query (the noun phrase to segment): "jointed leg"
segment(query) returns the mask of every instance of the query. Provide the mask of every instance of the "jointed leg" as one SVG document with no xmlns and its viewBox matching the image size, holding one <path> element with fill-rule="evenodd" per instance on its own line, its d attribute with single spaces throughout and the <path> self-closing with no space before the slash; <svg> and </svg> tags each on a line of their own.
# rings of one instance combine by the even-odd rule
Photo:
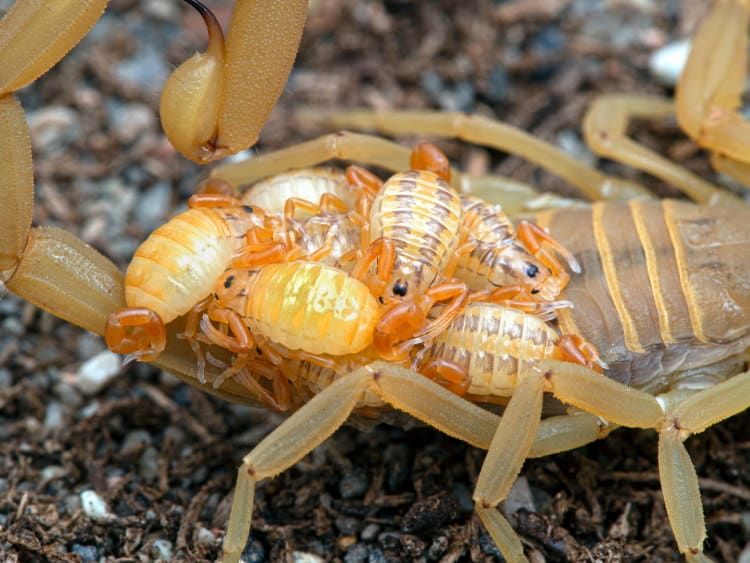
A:
<svg viewBox="0 0 750 563">
<path fill-rule="evenodd" d="M 730 193 L 707 182 L 649 148 L 642 145 L 626 137 L 626 129 L 629 120 L 638 117 L 653 119 L 673 116 L 675 107 L 669 100 L 655 97 L 627 95 L 610 95 L 596 98 L 589 108 L 583 122 L 583 129 L 587 144 L 598 154 L 630 165 L 638 169 L 643 170 L 677 187 L 694 200 L 701 203 L 712 203 L 720 201 L 738 201 Z"/>
</svg>

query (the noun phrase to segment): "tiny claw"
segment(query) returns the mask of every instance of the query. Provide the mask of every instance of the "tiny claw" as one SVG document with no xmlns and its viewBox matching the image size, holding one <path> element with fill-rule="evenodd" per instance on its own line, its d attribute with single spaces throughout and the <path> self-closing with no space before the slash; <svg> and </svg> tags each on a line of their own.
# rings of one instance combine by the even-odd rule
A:
<svg viewBox="0 0 750 563">
<path fill-rule="evenodd" d="M 108 317 L 105 329 L 105 341 L 112 352 L 126 355 L 125 364 L 135 360 L 150 362 L 155 360 L 166 347 L 166 328 L 158 314 L 150 309 L 138 307 L 120 309 Z"/>
</svg>

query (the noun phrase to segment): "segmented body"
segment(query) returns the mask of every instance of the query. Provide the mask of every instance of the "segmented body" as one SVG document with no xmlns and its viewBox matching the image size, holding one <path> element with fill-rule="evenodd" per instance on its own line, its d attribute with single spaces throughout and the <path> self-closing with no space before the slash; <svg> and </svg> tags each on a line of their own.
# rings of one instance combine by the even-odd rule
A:
<svg viewBox="0 0 750 563">
<path fill-rule="evenodd" d="M 347 188 L 347 182 L 343 171 L 333 168 L 318 167 L 301 169 L 277 175 L 255 184 L 243 194 L 242 199 L 243 203 L 260 207 L 270 213 L 280 214 L 284 212 L 285 202 L 290 198 L 298 198 L 317 204 L 324 194 L 331 194 L 340 199 L 351 208 L 355 202 L 355 193 Z M 304 211 L 300 211 L 300 217 L 307 215 Z"/>
<path fill-rule="evenodd" d="M 428 352 L 429 358 L 447 360 L 464 369 L 471 379 L 467 393 L 474 395 L 507 397 L 512 395 L 519 372 L 528 361 L 546 358 L 562 360 L 563 356 L 557 345 L 560 334 L 545 321 L 517 310 L 490 303 L 474 303 L 467 306 L 462 312 L 436 340 Z"/>
<path fill-rule="evenodd" d="M 526 288 L 542 301 L 551 301 L 557 298 L 562 288 L 561 280 L 557 278 L 515 238 L 515 229 L 510 219 L 505 213 L 500 205 L 492 205 L 475 196 L 462 194 L 460 198 L 465 213 L 476 212 L 476 219 L 467 225 L 468 233 L 479 243 L 472 251 L 462 256 L 455 273 L 456 277 L 466 282 L 470 289 L 477 290 L 486 288 L 488 284 L 496 287 L 518 285 Z"/>
<path fill-rule="evenodd" d="M 137 249 L 127 270 L 125 278 L 125 294 L 128 307 L 144 307 L 156 312 L 165 324 L 186 313 L 198 302 L 210 294 L 217 280 L 224 270 L 245 245 L 245 233 L 249 228 L 263 225 L 262 214 L 254 212 L 250 207 L 211 208 L 201 207 L 190 209 L 178 215 L 154 231 Z"/>
<path fill-rule="evenodd" d="M 231 269 L 224 273 L 216 288 L 215 297 L 220 306 L 238 312 L 252 332 L 293 350 L 301 350 L 315 354 L 341 355 L 360 352 L 372 343 L 373 329 L 380 315 L 378 304 L 365 285 L 337 269 L 315 262 L 298 261 L 272 264 L 255 271 Z"/>
<path fill-rule="evenodd" d="M 408 292 L 418 292 L 431 286 L 444 271 L 459 242 L 459 233 L 463 211 L 458 195 L 449 184 L 430 171 L 409 171 L 394 175 L 385 182 L 372 205 L 370 216 L 370 233 L 373 240 L 379 237 L 389 238 L 395 243 L 397 256 L 391 279 L 386 287 L 386 292 L 391 293 L 394 285 L 405 284 Z"/>
<path fill-rule="evenodd" d="M 558 312 L 558 322 L 563 332 L 580 334 L 595 345 L 609 368 L 604 374 L 628 385 L 654 392 L 676 387 L 704 387 L 737 373 L 746 359 L 744 353 L 750 344 L 750 232 L 750 208 L 741 206 L 701 206 L 675 200 L 648 201 L 634 200 L 627 204 L 597 203 L 590 208 L 548 212 L 538 215 L 538 222 L 575 254 L 583 269 L 582 275 L 573 276 L 562 295 L 574 303 L 573 309 Z"/>
</svg>

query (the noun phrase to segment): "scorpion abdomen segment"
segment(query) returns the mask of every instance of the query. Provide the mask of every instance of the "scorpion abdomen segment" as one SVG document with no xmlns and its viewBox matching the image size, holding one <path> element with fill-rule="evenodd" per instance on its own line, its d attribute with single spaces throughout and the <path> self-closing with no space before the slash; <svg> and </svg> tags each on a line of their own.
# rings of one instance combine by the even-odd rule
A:
<svg viewBox="0 0 750 563">
<path fill-rule="evenodd" d="M 741 352 L 750 342 L 750 266 L 746 258 L 750 253 L 750 211 L 740 206 L 702 206 L 674 200 L 650 201 L 633 200 L 628 204 L 598 203 L 587 209 L 575 209 L 540 214 L 539 219 L 554 237 L 561 239 L 580 261 L 584 274 L 572 278 L 563 296 L 576 304 L 575 308 L 559 312 L 558 321 L 563 332 L 580 334 L 599 349 L 602 358 L 610 367 L 606 375 L 628 384 L 653 390 L 667 388 L 685 372 L 711 365 Z"/>
</svg>

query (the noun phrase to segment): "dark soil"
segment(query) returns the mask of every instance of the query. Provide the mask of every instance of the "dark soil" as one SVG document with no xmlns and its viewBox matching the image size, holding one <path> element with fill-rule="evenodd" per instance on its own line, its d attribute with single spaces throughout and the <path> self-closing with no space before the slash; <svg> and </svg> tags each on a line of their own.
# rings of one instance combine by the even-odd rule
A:
<svg viewBox="0 0 750 563">
<path fill-rule="evenodd" d="M 56 319 L 6 292 L 0 305 L 0 561 L 151 561 L 161 556 L 190 561 L 214 560 L 219 555 L 238 460 L 282 420 L 277 415 L 221 402 L 146 365 L 130 365 L 100 391 L 85 390 L 80 365 L 105 349 L 102 340 Z M 647 73 L 649 54 L 656 48 L 688 33 L 707 6 L 705 1 L 625 1 L 604 3 L 589 0 L 505 1 L 316 0 L 310 2 L 310 15 L 294 74 L 256 149 L 261 154 L 323 133 L 299 129 L 298 111 L 311 108 L 428 108 L 480 112 L 514 124 L 554 143 L 567 142 L 580 158 L 592 158 L 580 143 L 580 120 L 590 99 L 603 92 L 644 92 L 671 95 Z M 43 78 L 20 94 L 32 125 L 35 146 L 36 190 L 35 224 L 60 226 L 94 245 L 124 268 L 138 243 L 178 208 L 204 173 L 174 153 L 162 137 L 156 116 L 159 88 L 168 70 L 204 43 L 200 18 L 174 0 L 113 0 L 107 14 L 85 41 Z M 426 427 L 408 430 L 382 425 L 367 433 L 347 426 L 290 470 L 257 488 L 249 561 L 495 561 L 500 555 L 471 510 L 471 491 L 485 454 Z M 655 433 L 621 429 L 602 442 L 571 452 L 525 463 L 514 522 L 532 561 L 680 561 L 659 490 Z M 707 552 L 717 561 L 736 562 L 750 540 L 750 414 L 745 412 L 686 442 L 699 474 L 708 529 Z M 460 167 L 509 175 L 546 189 L 575 193 L 561 181 L 515 158 L 449 140 L 439 143 Z M 636 136 L 711 179 L 706 155 L 684 138 L 673 123 L 640 124 Z M 111 517 L 96 523 L 82 510 L 80 493 L 93 490 L 107 501 Z M 599 167 L 641 180 L 663 193 L 674 191 L 643 175 L 605 161 Z M 225 22 L 231 12 L 230 2 L 212 2 L 212 7 Z"/>
</svg>

